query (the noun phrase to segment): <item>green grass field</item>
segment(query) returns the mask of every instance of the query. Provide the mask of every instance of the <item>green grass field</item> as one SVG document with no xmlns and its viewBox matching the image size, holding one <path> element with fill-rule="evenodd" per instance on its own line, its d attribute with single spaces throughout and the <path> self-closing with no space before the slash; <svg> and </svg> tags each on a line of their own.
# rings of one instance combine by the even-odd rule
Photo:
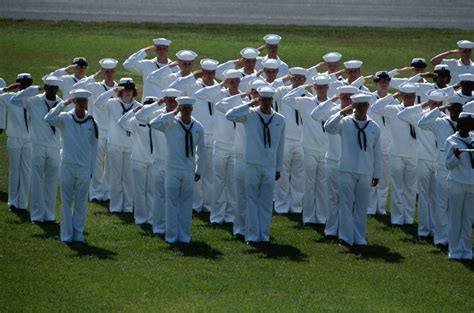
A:
<svg viewBox="0 0 474 313">
<path fill-rule="evenodd" d="M 272 224 L 272 245 L 253 247 L 232 239 L 231 227 L 209 227 L 207 214 L 194 215 L 192 231 L 193 243 L 186 246 L 170 246 L 150 233 L 150 227 L 134 226 L 132 216 L 108 215 L 105 205 L 89 204 L 86 226 L 86 245 L 65 245 L 59 241 L 59 225 L 29 225 L 28 215 L 7 212 L 7 182 L 8 166 L 5 135 L 0 135 L 0 144 L 0 311 L 207 311 L 453 311 L 474 312 L 474 264 L 447 261 L 447 253 L 416 237 L 416 227 L 391 228 L 387 217 L 368 218 L 368 246 L 363 248 L 347 248 L 325 240 L 322 227 L 301 227 L 300 216 L 274 216 Z M 162 36 L 172 40 L 170 55 L 181 49 L 192 49 L 202 57 L 211 57 L 221 61 L 237 58 L 242 47 L 260 45 L 263 34 L 275 32 L 282 36 L 280 55 L 291 66 L 310 66 L 320 61 L 323 54 L 330 51 L 341 51 L 344 60 L 356 58 L 364 61 L 363 74 L 367 75 L 379 70 L 407 66 L 413 57 L 430 58 L 439 52 L 454 48 L 457 40 L 474 38 L 474 32 L 451 30 L 421 30 L 280 26 L 173 25 L 21 21 L 0 20 L 0 77 L 11 83 L 19 72 L 31 72 L 38 84 L 41 76 L 57 68 L 68 65 L 75 56 L 87 56 L 90 66 L 89 75 L 98 69 L 98 60 L 104 57 L 114 57 L 122 62 L 133 52 L 152 43 L 150 39 Z M 119 66 L 117 76 L 132 75 Z"/>
</svg>

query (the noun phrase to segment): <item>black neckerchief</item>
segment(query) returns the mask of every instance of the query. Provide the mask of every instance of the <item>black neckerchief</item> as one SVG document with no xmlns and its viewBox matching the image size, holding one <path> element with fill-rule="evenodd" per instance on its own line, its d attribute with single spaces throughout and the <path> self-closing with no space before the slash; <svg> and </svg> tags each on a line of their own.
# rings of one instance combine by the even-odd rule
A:
<svg viewBox="0 0 474 313">
<path fill-rule="evenodd" d="M 279 109 L 277 101 L 274 101 L 274 108 L 276 112 L 279 112 Z"/>
<path fill-rule="evenodd" d="M 385 116 L 381 115 L 381 117 L 384 127 L 386 125 Z M 375 96 L 377 100 L 381 98 L 380 97 L 376 92 Z"/>
<path fill-rule="evenodd" d="M 258 113 L 257 113 L 263 126 L 263 133 L 264 145 L 265 149 L 268 143 L 268 147 L 271 148 L 271 136 L 269 127 L 268 127 L 272 121 L 273 118 L 275 114 L 272 114 L 269 119 L 267 123 L 265 123 L 264 118 Z"/>
<path fill-rule="evenodd" d="M 76 123 L 81 124 L 83 124 L 88 121 L 91 120 L 93 124 L 94 128 L 95 136 L 97 140 L 98 138 L 98 129 L 97 125 L 95 121 L 91 115 L 88 115 L 84 120 L 80 120 L 76 118 L 75 114 L 72 114 L 73 119 Z"/>
<path fill-rule="evenodd" d="M 207 103 L 208 105 L 209 115 L 211 116 L 213 115 L 212 104 L 212 103 L 208 101 Z M 203 82 L 201 85 L 204 88 L 209 86 L 206 86 Z"/>
<path fill-rule="evenodd" d="M 152 155 L 153 151 L 153 146 L 152 133 L 152 129 L 150 124 L 141 124 L 140 122 L 139 126 L 142 127 L 147 127 L 150 129 L 148 130 L 149 140 L 150 152 Z"/>
<path fill-rule="evenodd" d="M 121 103 L 122 111 L 122 115 L 126 114 L 129 111 L 133 108 L 133 103 L 134 105 L 133 99 L 132 102 L 129 108 L 127 109 L 125 109 L 125 104 L 121 101 L 119 100 L 120 105 Z M 126 135 L 130 137 L 131 136 L 131 132 L 130 131 L 126 131 Z"/>
<path fill-rule="evenodd" d="M 76 84 L 78 81 L 73 75 L 72 75 L 71 77 Z"/>
<path fill-rule="evenodd" d="M 303 123 L 298 110 L 295 109 L 295 115 L 296 125 L 299 125 L 301 121 L 301 124 L 303 124 Z M 302 94 L 301 97 L 305 97 L 306 95 L 307 94 Z"/>
<path fill-rule="evenodd" d="M 361 150 L 362 150 L 366 151 L 367 147 L 367 137 L 365 131 L 365 130 L 368 125 L 370 121 L 369 119 L 362 128 L 360 127 L 359 126 L 357 122 L 353 117 L 352 120 L 358 131 L 358 142 Z M 363 144 L 362 146 L 362 141 L 363 139 Z M 362 140 L 361 141 L 361 137 L 362 135 Z"/>
<path fill-rule="evenodd" d="M 193 136 L 191 130 L 194 124 L 194 120 L 190 125 L 189 128 L 186 128 L 186 127 L 182 122 L 178 120 L 178 121 L 185 133 L 185 147 L 186 155 L 187 159 L 189 157 L 189 153 L 191 153 L 191 156 L 194 156 L 194 149 Z"/>
<path fill-rule="evenodd" d="M 409 124 L 410 130 L 410 134 L 412 138 L 416 140 L 417 139 L 416 134 L 415 127 L 413 125 Z"/>
<path fill-rule="evenodd" d="M 23 114 L 25 125 L 27 132 L 29 132 L 28 117 L 27 111 L 26 108 L 23 108 Z"/>
<path fill-rule="evenodd" d="M 457 130 L 455 126 L 451 120 L 450 119 L 446 119 L 451 127 L 453 131 L 453 135 Z"/>
<path fill-rule="evenodd" d="M 474 149 L 474 141 L 471 141 L 471 143 L 469 143 L 458 137 L 457 139 L 465 144 L 468 149 Z M 467 152 L 470 156 L 471 168 L 474 169 L 474 153 L 472 152 Z"/>
<path fill-rule="evenodd" d="M 161 68 L 158 62 L 156 61 L 154 62 L 158 70 L 159 69 Z"/>
<path fill-rule="evenodd" d="M 50 107 L 48 103 L 45 99 L 43 99 L 45 104 L 47 108 L 47 110 L 48 112 L 57 105 L 59 101 L 57 101 L 53 104 L 54 105 Z M 54 126 L 50 126 L 53 132 L 53 134 L 56 134 L 56 128 Z"/>
</svg>

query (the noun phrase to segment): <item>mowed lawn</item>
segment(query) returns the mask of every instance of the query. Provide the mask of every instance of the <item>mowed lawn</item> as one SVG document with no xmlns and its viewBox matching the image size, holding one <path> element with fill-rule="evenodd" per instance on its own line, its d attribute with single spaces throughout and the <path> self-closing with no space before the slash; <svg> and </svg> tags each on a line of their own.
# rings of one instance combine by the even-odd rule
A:
<svg viewBox="0 0 474 313">
<path fill-rule="evenodd" d="M 109 215 L 105 204 L 89 204 L 86 226 L 86 244 L 68 246 L 59 241 L 59 225 L 30 225 L 28 215 L 7 212 L 7 184 L 8 166 L 5 133 L 0 138 L 0 311 L 270 311 L 456 311 L 474 312 L 474 264 L 447 261 L 447 253 L 416 237 L 416 226 L 392 228 L 388 217 L 368 217 L 368 246 L 363 248 L 349 248 L 324 240 L 323 227 L 302 227 L 300 215 L 274 216 L 271 231 L 273 244 L 253 247 L 232 238 L 231 226 L 214 227 L 208 226 L 208 214 L 193 215 L 192 244 L 171 246 L 151 234 L 150 228 L 134 225 L 132 216 Z M 199 53 L 199 58 L 210 57 L 222 61 L 238 58 L 240 49 L 247 46 L 259 47 L 263 34 L 276 32 L 282 36 L 280 55 L 291 66 L 310 66 L 319 62 L 323 54 L 330 51 L 341 51 L 344 60 L 359 59 L 364 61 L 363 74 L 407 66 L 413 57 L 430 58 L 438 52 L 456 48 L 456 40 L 474 38 L 474 32 L 454 30 L 411 30 L 393 29 L 277 26 L 176 25 L 18 21 L 0 20 L 0 77 L 11 83 L 19 72 L 30 72 L 38 84 L 41 76 L 57 68 L 67 66 L 75 56 L 86 56 L 90 64 L 89 75 L 98 69 L 98 60 L 104 57 L 113 57 L 123 62 L 130 54 L 152 43 L 152 38 L 166 37 L 172 40 L 170 57 L 180 49 L 191 49 Z M 126 72 L 120 65 L 117 76 L 131 76 L 141 81 L 139 76 Z"/>
</svg>

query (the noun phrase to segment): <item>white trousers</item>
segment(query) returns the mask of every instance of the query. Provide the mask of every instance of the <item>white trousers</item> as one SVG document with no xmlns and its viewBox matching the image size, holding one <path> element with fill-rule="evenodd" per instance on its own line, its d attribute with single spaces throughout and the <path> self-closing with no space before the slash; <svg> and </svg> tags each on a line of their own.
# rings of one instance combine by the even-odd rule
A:
<svg viewBox="0 0 474 313">
<path fill-rule="evenodd" d="M 89 168 L 81 166 L 69 164 L 61 164 L 60 173 L 61 207 L 60 234 L 61 241 L 69 242 L 74 241 L 83 241 L 83 236 L 88 200 L 88 194 L 90 182 L 91 172 Z"/>
<path fill-rule="evenodd" d="M 7 141 L 7 145 L 9 161 L 8 192 L 8 206 L 15 206 L 16 208 L 27 209 L 28 207 L 30 189 L 31 179 L 31 144 L 28 139 L 14 138 L 8 137 Z"/>
<path fill-rule="evenodd" d="M 89 196 L 90 200 L 95 199 L 106 201 L 106 200 L 110 199 L 110 189 L 109 168 L 107 162 L 107 138 L 99 138 L 98 142 L 97 151 L 97 158 L 90 185 L 90 189 Z"/>
<path fill-rule="evenodd" d="M 272 202 L 275 183 L 275 179 L 276 169 L 273 167 L 267 167 L 246 163 L 246 168 L 245 172 L 246 176 L 247 203 L 246 218 L 246 226 L 245 241 L 259 242 L 261 241 L 266 242 L 270 241 L 270 227 L 272 215 Z"/>
<path fill-rule="evenodd" d="M 135 224 L 141 224 L 145 223 L 152 224 L 153 208 L 153 183 L 152 164 L 149 164 L 142 162 L 132 160 L 132 165 L 134 188 L 134 216 Z"/>
<path fill-rule="evenodd" d="M 193 199 L 193 209 L 197 212 L 206 211 L 207 213 L 210 209 L 212 204 L 212 192 L 213 186 L 212 182 L 213 176 L 213 162 L 212 157 L 213 151 L 212 142 L 207 140 L 209 138 L 205 137 L 205 165 L 201 172 L 201 179 L 197 182 L 195 182 L 194 192 Z"/>
<path fill-rule="evenodd" d="M 284 160 L 280 178 L 275 185 L 275 211 L 280 214 L 285 213 L 302 213 L 302 202 L 304 191 L 304 185 L 305 179 L 304 170 L 303 151 L 301 142 L 294 140 L 285 139 L 284 154 Z"/>
<path fill-rule="evenodd" d="M 165 241 L 170 243 L 177 242 L 191 242 L 192 205 L 194 184 L 194 172 L 187 170 L 179 170 L 167 167 L 165 171 L 165 182 L 166 214 L 166 228 Z"/>
<path fill-rule="evenodd" d="M 420 159 L 419 158 L 417 166 L 417 172 L 418 192 L 419 196 L 418 201 L 418 236 L 430 236 L 434 235 L 435 223 L 434 215 L 437 210 L 437 199 L 436 180 L 435 176 L 436 172 L 437 162 Z"/>
<path fill-rule="evenodd" d="M 449 191 L 448 202 L 449 210 L 449 252 L 448 257 L 451 259 L 472 259 L 472 219 L 474 208 L 474 184 L 463 184 L 452 181 L 449 181 L 448 185 Z"/>
<path fill-rule="evenodd" d="M 381 165 L 381 176 L 378 183 L 376 187 L 371 187 L 371 192 L 369 198 L 369 203 L 367 213 L 372 215 L 375 214 L 386 215 L 386 208 L 388 193 L 390 182 L 391 177 L 390 168 L 390 155 L 382 152 Z"/>
<path fill-rule="evenodd" d="M 339 197 L 338 178 L 339 172 L 337 169 L 338 161 L 332 160 L 326 158 L 326 166 L 327 188 L 327 192 L 328 205 L 327 218 L 325 228 L 325 236 L 338 236 L 339 220 Z"/>
<path fill-rule="evenodd" d="M 234 167 L 235 159 L 233 150 L 224 149 L 218 146 L 218 142 L 214 145 L 213 158 L 213 190 L 212 194 L 213 198 L 212 202 L 210 218 L 210 222 L 222 224 L 223 222 L 232 223 L 234 220 L 234 213 L 237 206 L 236 199 L 236 185 Z"/>
<path fill-rule="evenodd" d="M 155 161 L 152 167 L 153 175 L 153 233 L 162 235 L 165 234 L 166 228 L 166 221 L 165 188 L 165 162 Z"/>
<path fill-rule="evenodd" d="M 244 156 L 240 153 L 236 153 L 234 167 L 236 187 L 236 207 L 234 211 L 234 215 L 233 232 L 234 235 L 240 234 L 241 235 L 245 235 L 246 223 L 246 211 L 247 203 L 246 184 L 246 180 Z"/>
<path fill-rule="evenodd" d="M 448 242 L 448 226 L 449 222 L 448 211 L 448 171 L 444 165 L 438 164 L 436 175 L 437 206 L 435 207 L 434 218 L 434 244 L 441 244 L 446 245 Z"/>
<path fill-rule="evenodd" d="M 55 220 L 56 199 L 59 175 L 60 155 L 60 149 L 55 147 L 48 147 L 36 144 L 32 144 L 31 175 L 31 204 L 30 217 L 32 221 L 51 221 Z"/>
<path fill-rule="evenodd" d="M 110 177 L 110 201 L 109 208 L 110 212 L 127 212 L 129 213 L 133 211 L 132 201 L 133 191 L 133 180 L 131 160 L 131 150 L 117 146 L 109 145 L 107 154 Z"/>
<path fill-rule="evenodd" d="M 416 202 L 417 183 L 416 176 L 416 159 L 412 158 L 393 156 L 390 157 L 391 163 L 391 223 L 400 225 L 407 224 L 413 224 L 414 210 Z"/>
<path fill-rule="evenodd" d="M 326 222 L 328 206 L 327 191 L 328 190 L 326 176 L 326 166 L 325 153 L 311 151 L 306 149 L 304 152 L 304 170 L 305 176 L 303 210 L 303 223 L 312 223 L 323 224 Z"/>
<path fill-rule="evenodd" d="M 366 234 L 366 230 L 367 216 L 366 212 L 370 193 L 372 177 L 368 175 L 345 172 L 339 172 L 339 189 L 340 195 L 339 226 L 339 238 L 351 245 L 367 245 Z"/>
</svg>

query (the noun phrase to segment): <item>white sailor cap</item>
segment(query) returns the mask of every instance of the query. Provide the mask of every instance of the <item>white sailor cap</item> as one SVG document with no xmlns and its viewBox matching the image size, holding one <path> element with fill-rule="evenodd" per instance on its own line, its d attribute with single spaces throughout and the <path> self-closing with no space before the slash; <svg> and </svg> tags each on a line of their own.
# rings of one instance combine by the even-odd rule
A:
<svg viewBox="0 0 474 313">
<path fill-rule="evenodd" d="M 263 39 L 267 44 L 274 45 L 278 45 L 282 37 L 276 34 L 268 34 L 264 36 Z"/>
<path fill-rule="evenodd" d="M 176 53 L 176 57 L 180 60 L 185 61 L 193 61 L 198 55 L 194 51 L 188 50 L 181 50 Z"/>
<path fill-rule="evenodd" d="M 223 72 L 223 75 L 225 79 L 234 79 L 239 78 L 239 80 L 242 76 L 242 72 L 239 71 L 234 69 L 228 69 Z"/>
<path fill-rule="evenodd" d="M 423 58 L 413 58 L 411 64 L 412 67 L 419 68 L 423 68 L 427 67 L 426 60 Z"/>
<path fill-rule="evenodd" d="M 243 48 L 240 52 L 240 55 L 245 59 L 256 59 L 257 57 L 260 53 L 257 49 L 248 47 L 247 48 Z"/>
<path fill-rule="evenodd" d="M 127 89 L 133 89 L 135 88 L 135 84 L 133 78 L 127 77 L 123 78 L 121 78 L 118 85 L 121 86 L 125 87 Z"/>
<path fill-rule="evenodd" d="M 262 66 L 267 69 L 279 69 L 279 64 L 277 60 L 268 58 L 270 59 L 263 60 L 262 62 Z"/>
<path fill-rule="evenodd" d="M 447 103 L 451 105 L 452 104 L 459 104 L 464 105 L 466 102 L 467 101 L 463 98 L 459 96 L 452 96 L 447 99 Z"/>
<path fill-rule="evenodd" d="M 461 112 L 459 115 L 458 120 L 465 119 L 474 119 L 474 114 L 472 113 L 465 112 Z"/>
<path fill-rule="evenodd" d="M 153 96 L 146 96 L 144 99 L 143 104 L 149 104 L 154 103 L 157 99 L 157 97 Z"/>
<path fill-rule="evenodd" d="M 203 59 L 200 61 L 201 69 L 205 70 L 212 71 L 216 70 L 217 66 L 219 63 L 218 61 L 211 59 Z"/>
<path fill-rule="evenodd" d="M 18 73 L 16 80 L 19 81 L 17 80 L 28 79 L 32 79 L 32 75 L 29 73 L 21 73 L 19 75 Z"/>
<path fill-rule="evenodd" d="M 362 66 L 363 62 L 359 60 L 350 60 L 343 63 L 345 68 L 348 69 L 358 69 Z"/>
<path fill-rule="evenodd" d="M 322 75 L 317 75 L 312 78 L 314 84 L 319 85 L 328 85 L 331 81 L 331 80 L 330 76 L 325 74 L 320 74 Z"/>
<path fill-rule="evenodd" d="M 57 86 L 59 87 L 61 83 L 61 81 L 58 77 L 54 76 L 44 76 L 42 79 L 45 85 L 53 86 Z"/>
<path fill-rule="evenodd" d="M 329 52 L 323 56 L 323 60 L 326 62 L 337 62 L 341 59 L 342 55 L 338 52 Z"/>
<path fill-rule="evenodd" d="M 182 96 L 182 92 L 176 89 L 172 88 L 167 88 L 169 89 L 165 89 L 162 91 L 165 97 L 174 97 L 176 98 Z"/>
<path fill-rule="evenodd" d="M 444 101 L 447 97 L 447 95 L 444 91 L 440 90 L 431 90 L 426 93 L 426 95 L 429 100 L 433 101 L 440 102 Z"/>
<path fill-rule="evenodd" d="M 458 75 L 460 81 L 474 81 L 474 74 L 469 73 L 466 73 Z"/>
<path fill-rule="evenodd" d="M 417 85 L 413 84 L 414 83 L 406 82 L 408 83 L 404 83 L 399 87 L 399 91 L 403 93 L 416 93 L 417 89 Z"/>
<path fill-rule="evenodd" d="M 100 66 L 104 69 L 115 69 L 118 62 L 116 59 L 110 58 L 104 58 L 100 60 L 99 61 Z"/>
<path fill-rule="evenodd" d="M 4 79 L 2 78 L 0 78 L 0 88 L 2 88 L 6 86 L 6 83 Z"/>
<path fill-rule="evenodd" d="M 176 98 L 178 105 L 186 105 L 193 106 L 196 100 L 193 98 L 185 96 Z"/>
<path fill-rule="evenodd" d="M 336 91 L 338 95 L 343 94 L 357 94 L 359 91 L 356 87 L 348 85 L 344 85 L 336 88 Z"/>
<path fill-rule="evenodd" d="M 466 40 L 461 40 L 457 42 L 457 46 L 461 49 L 470 49 L 474 48 L 474 42 L 473 42 Z"/>
<path fill-rule="evenodd" d="M 441 72 L 445 71 L 450 72 L 449 66 L 445 64 L 439 64 L 435 66 L 433 71 L 436 73 L 437 72 Z"/>
<path fill-rule="evenodd" d="M 70 96 L 75 99 L 87 99 L 93 94 L 89 91 L 84 89 L 74 89 L 70 91 Z"/>
<path fill-rule="evenodd" d="M 289 73 L 292 75 L 301 75 L 306 77 L 308 75 L 308 71 L 304 68 L 300 67 L 293 67 L 289 69 Z"/>
<path fill-rule="evenodd" d="M 169 46 L 171 43 L 171 41 L 165 38 L 157 38 L 153 39 L 153 41 L 154 45 L 158 45 Z"/>
<path fill-rule="evenodd" d="M 276 91 L 273 87 L 269 86 L 262 86 L 258 88 L 257 91 L 261 97 L 269 98 L 273 98 L 276 92 Z"/>
<path fill-rule="evenodd" d="M 73 59 L 72 65 L 73 64 L 75 64 L 79 66 L 88 66 L 87 59 L 84 57 L 76 57 L 74 58 Z"/>
<path fill-rule="evenodd" d="M 259 87 L 265 86 L 269 86 L 269 84 L 263 80 L 261 79 L 254 79 L 250 84 L 251 89 L 258 90 Z"/>
<path fill-rule="evenodd" d="M 364 103 L 369 103 L 372 98 L 372 95 L 361 93 L 357 94 L 355 94 L 350 97 L 352 101 L 353 104 Z"/>
</svg>

